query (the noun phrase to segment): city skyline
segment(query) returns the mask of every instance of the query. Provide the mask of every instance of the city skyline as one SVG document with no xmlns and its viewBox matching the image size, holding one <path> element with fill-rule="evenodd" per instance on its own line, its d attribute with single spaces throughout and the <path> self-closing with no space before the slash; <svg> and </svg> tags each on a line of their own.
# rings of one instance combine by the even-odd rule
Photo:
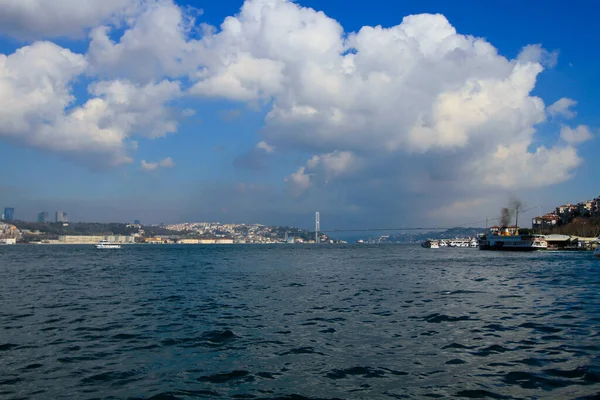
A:
<svg viewBox="0 0 600 400">
<path fill-rule="evenodd" d="M 149 224 L 207 221 L 314 227 L 314 212 L 319 209 L 328 228 L 453 225 L 495 216 L 514 199 L 547 213 L 559 204 L 583 201 L 598 196 L 594 158 L 600 149 L 597 83 L 599 44 L 591 40 L 597 33 L 594 16 L 599 6 L 579 1 L 570 4 L 508 1 L 501 5 L 466 2 L 418 1 L 395 2 L 372 0 L 367 7 L 340 1 L 226 0 L 213 4 L 189 0 L 116 0 L 95 8 L 90 1 L 60 0 L 39 3 L 36 7 L 0 5 L 0 166 L 7 176 L 0 185 L 0 206 L 15 208 L 16 217 L 34 221 L 46 210 L 50 221 L 63 209 L 72 221 L 131 221 L 138 218 Z M 71 8 L 72 14 L 56 12 Z"/>
</svg>

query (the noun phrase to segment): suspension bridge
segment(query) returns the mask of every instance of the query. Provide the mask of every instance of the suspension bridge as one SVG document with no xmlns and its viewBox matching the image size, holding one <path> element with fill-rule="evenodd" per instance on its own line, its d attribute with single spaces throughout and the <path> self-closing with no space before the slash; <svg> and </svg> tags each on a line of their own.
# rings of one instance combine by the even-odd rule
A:
<svg viewBox="0 0 600 400">
<path fill-rule="evenodd" d="M 502 220 L 503 217 L 487 218 L 481 220 L 462 223 L 460 224 L 454 224 L 451 226 L 439 226 L 421 227 L 415 226 L 393 227 L 369 228 L 330 229 L 320 229 L 320 213 L 316 212 L 315 233 L 315 237 L 317 237 L 319 233 L 339 233 L 362 232 L 378 232 L 401 231 L 427 231 L 446 230 L 458 227 L 469 227 L 492 223 L 493 222 Z M 522 210 L 517 209 L 517 213 L 525 213 L 537 209 L 539 212 L 540 206 L 535 206 Z"/>
</svg>

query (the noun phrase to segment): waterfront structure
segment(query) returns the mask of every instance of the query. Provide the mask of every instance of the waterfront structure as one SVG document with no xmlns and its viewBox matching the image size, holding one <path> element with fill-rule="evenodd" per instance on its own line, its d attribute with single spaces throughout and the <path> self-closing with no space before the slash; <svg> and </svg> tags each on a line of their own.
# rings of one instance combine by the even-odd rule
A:
<svg viewBox="0 0 600 400">
<path fill-rule="evenodd" d="M 3 219 L 5 221 L 14 221 L 14 208 L 8 207 L 6 208 L 4 208 L 4 212 Z"/>
<path fill-rule="evenodd" d="M 59 236 L 58 243 L 63 244 L 96 244 L 102 241 L 108 241 L 112 243 L 129 244 L 135 243 L 135 236 L 113 235 L 107 235 L 109 236 L 101 235 L 86 236 L 82 235 L 66 235 L 64 236 Z"/>
<path fill-rule="evenodd" d="M 45 211 L 38 213 L 37 223 L 45 223 L 49 222 L 49 213 Z"/>
<path fill-rule="evenodd" d="M 176 242 L 179 244 L 199 244 L 199 239 L 189 239 L 185 238 L 187 239 L 180 239 Z"/>
</svg>

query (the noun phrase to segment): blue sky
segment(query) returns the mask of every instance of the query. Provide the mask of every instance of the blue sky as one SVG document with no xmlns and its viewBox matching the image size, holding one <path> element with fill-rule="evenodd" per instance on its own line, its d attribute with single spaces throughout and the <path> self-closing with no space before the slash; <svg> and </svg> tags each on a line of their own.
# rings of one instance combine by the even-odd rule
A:
<svg viewBox="0 0 600 400">
<path fill-rule="evenodd" d="M 540 205 L 545 212 L 564 202 L 574 202 L 598 196 L 595 159 L 599 151 L 598 82 L 597 6 L 589 2 L 508 1 L 498 5 L 485 2 L 403 1 L 372 0 L 366 5 L 338 0 L 289 2 L 282 0 L 221 1 L 115 0 L 99 11 L 74 0 L 61 0 L 32 9 L 0 10 L 0 52 L 13 61 L 0 64 L 0 87 L 7 88 L 0 103 L 11 112 L 0 113 L 0 207 L 14 206 L 18 218 L 33 220 L 39 211 L 65 210 L 73 220 L 176 222 L 201 220 L 311 226 L 314 212 L 321 211 L 323 228 L 454 225 L 495 216 L 514 197 L 529 207 Z M 60 7 L 80 7 L 71 16 L 52 17 Z M 32 57 L 16 62 L 25 47 Z M 226 18 L 238 24 L 221 25 Z"/>
</svg>

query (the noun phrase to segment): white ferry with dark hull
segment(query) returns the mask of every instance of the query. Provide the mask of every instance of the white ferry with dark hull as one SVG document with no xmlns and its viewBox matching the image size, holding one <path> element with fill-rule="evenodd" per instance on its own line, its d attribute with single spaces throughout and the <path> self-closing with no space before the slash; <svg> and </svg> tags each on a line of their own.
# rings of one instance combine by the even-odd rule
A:
<svg viewBox="0 0 600 400">
<path fill-rule="evenodd" d="M 501 233 L 494 233 L 482 236 L 479 240 L 479 246 L 480 250 L 520 251 L 530 251 L 545 250 L 548 248 L 548 244 L 543 235 L 527 235 L 511 234 L 507 232 Z"/>
</svg>

